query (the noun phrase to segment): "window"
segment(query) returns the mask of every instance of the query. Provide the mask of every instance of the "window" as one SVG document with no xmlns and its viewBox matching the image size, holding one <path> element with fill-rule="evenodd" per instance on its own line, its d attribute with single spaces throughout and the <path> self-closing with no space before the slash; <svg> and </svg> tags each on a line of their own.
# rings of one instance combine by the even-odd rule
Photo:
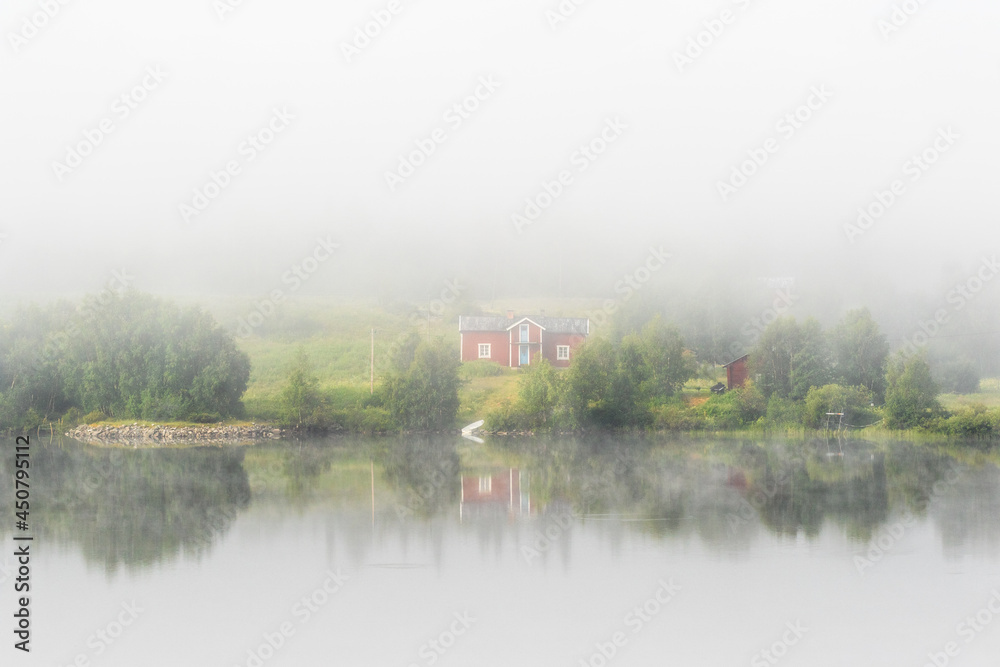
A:
<svg viewBox="0 0 1000 667">
<path fill-rule="evenodd" d="M 478 344 L 478 357 L 481 359 L 487 359 L 491 357 L 491 344 Z"/>
<path fill-rule="evenodd" d="M 557 360 L 569 360 L 570 356 L 570 347 L 567 345 L 558 345 L 556 348 L 557 356 Z"/>
<path fill-rule="evenodd" d="M 529 342 L 529 324 L 521 324 L 520 327 L 520 337 L 519 342 Z"/>
<path fill-rule="evenodd" d="M 491 488 L 492 477 L 479 477 L 479 493 L 490 493 L 492 489 Z"/>
</svg>

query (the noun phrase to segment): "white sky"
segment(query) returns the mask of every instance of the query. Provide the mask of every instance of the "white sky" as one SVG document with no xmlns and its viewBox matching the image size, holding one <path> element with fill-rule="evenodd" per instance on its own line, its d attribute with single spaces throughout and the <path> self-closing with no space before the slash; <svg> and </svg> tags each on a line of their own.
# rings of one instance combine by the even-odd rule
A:
<svg viewBox="0 0 1000 667">
<path fill-rule="evenodd" d="M 220 20 L 212 0 L 148 3 L 120 0 L 71 0 L 15 53 L 10 39 L 41 6 L 32 0 L 5 0 L 0 15 L 0 291 L 74 292 L 99 289 L 113 267 L 130 266 L 140 288 L 195 293 L 267 291 L 286 266 L 310 254 L 318 234 L 330 233 L 342 244 L 340 256 L 317 286 L 407 286 L 415 273 L 471 274 L 494 254 L 531 276 L 558 246 L 565 262 L 604 286 L 635 265 L 655 243 L 708 265 L 752 248 L 756 275 L 783 275 L 821 266 L 848 276 L 875 266 L 901 280 L 918 281 L 958 262 L 971 267 L 996 244 L 1000 82 L 1000 10 L 996 2 L 931 0 L 886 40 L 875 26 L 894 6 L 882 0 L 769 0 L 666 3 L 649 0 L 588 0 L 554 30 L 544 15 L 559 2 L 406 0 L 388 26 L 349 64 L 340 46 L 389 2 L 246 1 Z M 574 151 L 616 116 L 628 125 L 623 134 L 521 235 L 510 218 L 570 161 Z M 952 127 L 961 137 L 865 234 L 848 243 L 843 227 L 898 177 L 907 158 L 930 146 L 941 127 Z M 833 95 L 727 203 L 722 201 L 715 184 L 776 132 L 776 121 L 806 101 L 813 86 L 825 86 Z M 177 208 L 233 158 L 243 169 L 206 211 L 185 225 Z M 445 128 L 448 140 L 393 193 L 383 175 L 436 127 Z M 104 118 L 112 118 L 116 129 L 60 183 L 52 166 Z M 673 55 L 726 8 L 736 20 L 681 74 Z M 275 108 L 287 108 L 296 118 L 252 163 L 237 149 L 248 134 L 265 126 Z M 443 121 L 443 112 L 474 91 L 480 76 L 491 76 L 502 85 L 456 130 Z M 112 103 L 157 65 L 167 76 L 125 120 L 114 113 Z"/>
</svg>

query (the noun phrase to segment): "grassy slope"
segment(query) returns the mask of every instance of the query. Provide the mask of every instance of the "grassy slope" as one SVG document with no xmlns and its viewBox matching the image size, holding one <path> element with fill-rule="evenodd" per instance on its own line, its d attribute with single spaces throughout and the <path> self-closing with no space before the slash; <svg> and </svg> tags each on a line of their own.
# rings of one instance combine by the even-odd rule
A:
<svg viewBox="0 0 1000 667">
<path fill-rule="evenodd" d="M 334 407 L 348 407 L 356 404 L 368 394 L 370 377 L 371 328 L 375 326 L 376 385 L 385 372 L 388 356 L 394 346 L 411 331 L 430 338 L 441 337 L 453 344 L 458 355 L 457 312 L 448 312 L 439 317 L 427 317 L 426 312 L 403 307 L 384 309 L 369 305 L 318 299 L 302 299 L 282 304 L 273 326 L 260 328 L 260 335 L 237 339 L 239 347 L 250 356 L 252 363 L 250 382 L 244 399 L 249 419 L 275 419 L 277 412 L 277 401 L 297 350 L 301 346 L 312 361 L 321 389 L 330 397 Z M 484 377 L 463 367 L 458 426 L 483 418 L 506 399 L 516 396 L 518 373 L 506 369 L 502 375 Z M 558 316 L 577 315 L 594 306 L 594 302 L 537 303 L 527 301 L 508 304 L 519 312 L 534 312 L 544 309 L 546 313 Z M 230 326 L 251 309 L 248 305 L 220 301 L 204 304 L 223 324 Z"/>
</svg>

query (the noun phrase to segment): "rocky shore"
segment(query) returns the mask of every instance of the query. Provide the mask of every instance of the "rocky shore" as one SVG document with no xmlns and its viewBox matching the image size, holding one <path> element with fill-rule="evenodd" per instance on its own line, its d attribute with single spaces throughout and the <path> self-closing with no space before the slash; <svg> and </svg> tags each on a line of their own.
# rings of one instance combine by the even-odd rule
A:
<svg viewBox="0 0 1000 667">
<path fill-rule="evenodd" d="M 188 444 L 235 444 L 279 438 L 282 432 L 279 428 L 263 424 L 240 425 L 212 425 L 175 427 L 155 424 L 149 425 L 140 425 L 136 423 L 129 425 L 81 425 L 66 433 L 65 436 L 90 444 L 107 444 L 131 446 L 158 446 Z"/>
</svg>

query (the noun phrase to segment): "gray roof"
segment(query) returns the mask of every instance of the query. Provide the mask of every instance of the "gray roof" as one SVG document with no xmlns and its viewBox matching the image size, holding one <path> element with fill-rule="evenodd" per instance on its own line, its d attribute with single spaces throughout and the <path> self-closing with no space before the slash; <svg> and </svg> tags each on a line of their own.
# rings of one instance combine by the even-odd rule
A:
<svg viewBox="0 0 1000 667">
<path fill-rule="evenodd" d="M 501 316 L 459 316 L 459 332 L 486 331 L 501 332 L 526 319 L 536 323 L 549 333 L 564 333 L 588 335 L 589 323 L 589 318 L 564 318 L 550 317 L 516 316 L 512 319 Z"/>
</svg>

